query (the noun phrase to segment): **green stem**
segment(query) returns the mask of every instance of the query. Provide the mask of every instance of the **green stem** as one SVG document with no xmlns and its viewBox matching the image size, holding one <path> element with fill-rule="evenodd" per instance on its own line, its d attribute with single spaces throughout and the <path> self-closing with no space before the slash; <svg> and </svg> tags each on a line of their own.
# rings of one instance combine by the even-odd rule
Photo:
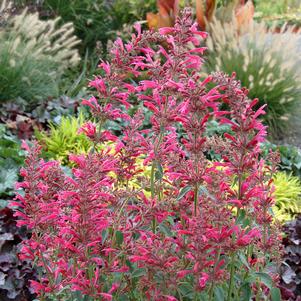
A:
<svg viewBox="0 0 301 301">
<path fill-rule="evenodd" d="M 150 182 L 151 197 L 154 198 L 155 196 L 155 162 L 153 162 L 152 165 L 151 169 Z"/>
<path fill-rule="evenodd" d="M 215 262 L 214 266 L 213 275 L 215 275 L 216 268 L 218 264 L 220 259 L 221 249 L 220 247 L 216 253 L 215 258 Z M 211 284 L 209 291 L 209 301 L 212 301 L 214 296 L 213 295 L 214 281 L 212 281 Z"/>
<path fill-rule="evenodd" d="M 257 285 L 258 289 L 256 295 L 256 301 L 260 301 L 260 294 L 261 296 L 260 291 L 260 281 L 257 281 Z"/>
<path fill-rule="evenodd" d="M 150 186 L 151 192 L 151 194 L 152 200 L 155 196 L 155 162 L 153 162 L 152 164 L 151 171 Z M 156 231 L 156 222 L 155 218 L 153 218 L 152 223 L 152 230 L 154 234 Z"/>
<path fill-rule="evenodd" d="M 194 215 L 197 216 L 198 198 L 198 192 L 199 188 L 197 183 L 194 190 Z"/>
<path fill-rule="evenodd" d="M 230 280 L 228 292 L 227 301 L 230 301 L 232 296 L 233 288 L 234 284 L 234 280 L 235 264 L 235 257 L 233 252 L 231 256 L 231 261 L 230 276 Z"/>
<path fill-rule="evenodd" d="M 248 245 L 247 250 L 247 255 L 246 253 L 247 258 L 246 258 L 248 262 L 248 258 L 251 257 L 253 251 L 251 250 L 253 249 L 251 245 Z M 249 275 L 249 271 L 247 268 L 243 276 L 243 281 L 244 283 L 246 279 L 247 279 Z M 241 292 L 241 288 L 239 288 L 238 294 L 239 296 Z"/>
</svg>

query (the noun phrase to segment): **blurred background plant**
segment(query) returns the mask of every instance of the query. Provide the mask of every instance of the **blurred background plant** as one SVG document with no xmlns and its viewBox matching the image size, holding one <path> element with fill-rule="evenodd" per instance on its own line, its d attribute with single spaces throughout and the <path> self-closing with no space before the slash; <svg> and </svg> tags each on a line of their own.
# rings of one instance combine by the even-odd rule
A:
<svg viewBox="0 0 301 301">
<path fill-rule="evenodd" d="M 80 38 L 82 42 L 80 46 L 81 53 L 85 54 L 87 48 L 91 54 L 95 49 L 97 42 L 100 42 L 102 47 L 102 54 L 105 55 L 107 51 L 107 41 L 116 39 L 116 32 L 122 29 L 124 24 L 131 24 L 136 21 L 145 19 L 146 13 L 156 9 L 156 0 L 148 0 L 144 1 L 130 0 L 126 1 L 120 0 L 98 0 L 94 1 L 88 0 L 72 0 L 68 1 L 54 0 L 16 0 L 17 6 L 29 5 L 35 7 L 39 12 L 42 18 L 47 18 L 56 16 L 60 16 L 64 22 L 73 22 L 76 35 Z"/>
<path fill-rule="evenodd" d="M 283 172 L 277 172 L 273 178 L 275 187 L 275 204 L 273 208 L 273 213 L 275 214 L 275 218 L 281 222 L 293 220 L 296 215 L 301 214 L 301 183 L 299 178 L 290 174 Z"/>
<path fill-rule="evenodd" d="M 37 278 L 37 272 L 32 269 L 32 262 L 25 260 L 21 260 L 18 255 L 20 247 L 20 242 L 29 238 L 29 234 L 25 227 L 20 228 L 16 226 L 17 219 L 14 215 L 15 211 L 7 207 L 0 210 L 0 287 L 0 301 L 21 301 L 34 300 L 35 296 L 30 288 L 30 280 L 33 280 Z"/>
<path fill-rule="evenodd" d="M 258 12 L 257 15 L 264 17 L 269 17 L 277 15 L 282 15 L 290 13 L 294 13 L 301 9 L 301 4 L 300 0 L 272 0 L 268 1 L 254 0 L 254 3 Z"/>
<path fill-rule="evenodd" d="M 250 89 L 250 98 L 259 98 L 259 105 L 267 104 L 267 113 L 264 117 L 265 121 L 269 126 L 270 135 L 277 136 L 285 133 L 288 128 L 288 122 L 295 110 L 300 106 L 301 92 L 300 86 L 301 82 L 301 73 L 298 67 L 298 63 L 300 60 L 300 52 L 298 48 L 298 43 L 300 38 L 298 34 L 294 33 L 292 28 L 283 28 L 279 34 L 274 34 L 269 32 L 265 24 L 260 24 L 253 22 L 248 23 L 246 27 L 239 28 L 235 18 L 229 23 L 223 23 L 216 19 L 208 25 L 210 34 L 207 40 L 208 52 L 206 67 L 208 72 L 215 70 L 221 70 L 227 73 L 235 72 L 242 85 Z M 238 34 L 243 30 L 243 34 Z"/>
<path fill-rule="evenodd" d="M 25 155 L 23 150 L 21 150 L 20 146 L 20 142 L 17 137 L 11 134 L 3 124 L 0 124 L 0 208 L 5 207 L 7 203 L 6 199 L 13 197 L 14 186 L 19 178 L 19 170 L 24 162 Z"/>
<path fill-rule="evenodd" d="M 267 141 L 266 142 L 262 144 L 263 154 L 265 156 L 267 156 L 270 151 L 277 152 L 279 153 L 280 157 L 279 169 L 287 172 L 288 173 L 292 173 L 294 176 L 298 176 L 301 180 L 301 151 L 298 147 L 291 145 L 277 145 Z"/>
<path fill-rule="evenodd" d="M 248 22 L 253 18 L 254 10 L 253 1 L 229 0 L 189 0 L 185 1 L 173 0 L 157 0 L 157 8 L 158 12 L 156 14 L 151 12 L 147 13 L 147 21 L 149 28 L 160 28 L 166 26 L 173 26 L 175 19 L 182 7 L 187 6 L 192 6 L 195 11 L 195 15 L 198 25 L 202 30 L 206 30 L 211 21 L 215 18 L 217 18 L 223 21 L 231 21 L 234 17 L 240 26 Z"/>
<path fill-rule="evenodd" d="M 283 242 L 284 250 L 283 263 L 281 269 L 280 285 L 279 286 L 282 292 L 283 300 L 300 300 L 301 292 L 301 228 L 301 214 L 297 218 L 285 224 L 284 229 L 284 233 Z"/>
<path fill-rule="evenodd" d="M 74 29 L 72 23 L 67 23 L 58 27 L 59 18 L 45 21 L 40 20 L 37 13 L 33 14 L 26 9 L 20 14 L 9 14 L 5 21 L 4 25 L 0 27 L 0 103 L 11 101 L 19 97 L 25 100 L 27 105 L 32 108 L 36 105 L 37 101 L 51 96 L 54 97 L 59 97 L 59 82 L 66 69 L 75 65 L 81 60 L 75 47 L 80 42 L 73 33 Z M 2 11 L 10 11 L 9 3 L 2 5 Z"/>
</svg>

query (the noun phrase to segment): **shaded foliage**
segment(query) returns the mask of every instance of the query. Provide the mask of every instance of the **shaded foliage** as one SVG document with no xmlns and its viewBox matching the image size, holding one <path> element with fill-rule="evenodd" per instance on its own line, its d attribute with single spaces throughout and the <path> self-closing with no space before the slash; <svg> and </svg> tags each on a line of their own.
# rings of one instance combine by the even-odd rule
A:
<svg viewBox="0 0 301 301">
<path fill-rule="evenodd" d="M 285 300 L 301 300 L 301 236 L 301 215 L 299 217 L 285 225 L 284 230 L 286 235 L 283 239 L 283 243 L 285 248 L 284 260 L 284 264 L 282 266 L 281 281 L 281 285 L 282 295 Z"/>
<path fill-rule="evenodd" d="M 23 261 L 19 259 L 17 254 L 20 246 L 21 241 L 29 238 L 26 230 L 24 227 L 20 228 L 16 227 L 16 218 L 13 217 L 14 211 L 8 208 L 0 209 L 0 300 L 26 301 L 34 299 L 34 295 L 29 287 L 29 279 L 35 279 L 35 273 L 32 269 L 29 261 Z"/>
</svg>

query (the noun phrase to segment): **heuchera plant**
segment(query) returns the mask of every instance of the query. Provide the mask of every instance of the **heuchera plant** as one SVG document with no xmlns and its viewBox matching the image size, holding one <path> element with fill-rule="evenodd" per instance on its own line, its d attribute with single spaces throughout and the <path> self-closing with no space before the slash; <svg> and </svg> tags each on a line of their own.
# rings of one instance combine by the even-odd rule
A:
<svg viewBox="0 0 301 301">
<path fill-rule="evenodd" d="M 91 110 L 98 123 L 86 123 L 81 129 L 96 145 L 88 155 L 69 156 L 77 165 L 71 177 L 63 173 L 57 161 L 45 162 L 39 158 L 40 148 L 37 144 L 31 149 L 24 145 L 28 152 L 26 167 L 20 172 L 25 181 L 17 185 L 25 191 L 24 196 L 18 195 L 12 206 L 18 206 L 19 225 L 25 225 L 32 230 L 32 238 L 24 242 L 21 258 L 34 260 L 41 270 L 40 281 L 31 283 L 41 301 L 51 296 L 60 296 L 58 300 L 74 300 L 71 296 L 85 296 L 84 300 L 252 300 L 280 300 L 279 290 L 276 286 L 279 257 L 279 235 L 270 211 L 273 200 L 272 176 L 275 171 L 274 165 L 267 165 L 260 157 L 260 145 L 267 131 L 258 118 L 264 112 L 263 108 L 253 111 L 257 100 L 248 100 L 247 92 L 233 76 L 229 77 L 221 73 L 215 73 L 203 80 L 200 76 L 201 56 L 205 49 L 199 46 L 207 33 L 197 31 L 197 25 L 192 22 L 190 10 L 185 9 L 173 28 L 163 28 L 156 32 L 142 32 L 138 24 L 130 43 L 125 44 L 119 39 L 115 42 L 110 63 L 102 61 L 103 76 L 96 77 L 89 83 L 96 91 L 95 96 L 83 101 Z M 205 137 L 206 123 L 213 118 L 221 124 L 229 124 L 234 134 L 221 137 Z M 150 129 L 140 129 L 145 116 L 139 110 L 132 116 L 127 113 L 132 101 L 141 101 L 152 113 Z M 122 137 L 117 137 L 105 127 L 110 120 L 123 120 L 125 124 Z M 221 155 L 221 162 L 212 162 L 205 158 L 210 149 Z M 150 172 L 149 177 L 137 162 L 142 159 Z M 97 145 L 109 142 L 113 145 L 102 149 Z M 180 124 L 183 130 L 180 138 L 176 129 Z M 130 185 L 133 181 L 139 185 Z"/>
</svg>

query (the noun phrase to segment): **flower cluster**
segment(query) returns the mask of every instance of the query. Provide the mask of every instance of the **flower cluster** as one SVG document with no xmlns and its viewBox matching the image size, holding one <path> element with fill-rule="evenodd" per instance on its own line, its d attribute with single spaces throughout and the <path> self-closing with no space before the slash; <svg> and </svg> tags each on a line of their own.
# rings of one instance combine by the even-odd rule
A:
<svg viewBox="0 0 301 301">
<path fill-rule="evenodd" d="M 120 39 L 115 42 L 110 63 L 104 61 L 99 66 L 104 72 L 89 83 L 95 90 L 95 95 L 82 102 L 90 108 L 97 122 L 84 125 L 82 130 L 94 143 L 96 147 L 87 155 L 69 157 L 76 165 L 71 176 L 65 175 L 57 162 L 45 162 L 39 158 L 40 148 L 36 144 L 30 151 L 22 174 L 25 182 L 18 184 L 26 193 L 12 204 L 18 207 L 19 224 L 26 225 L 32 230 L 32 237 L 23 244 L 22 257 L 34 260 L 43 272 L 39 282 L 32 281 L 33 287 L 42 300 L 51 295 L 69 296 L 78 292 L 95 300 L 212 300 L 221 295 L 228 300 L 249 300 L 252 295 L 265 300 L 278 292 L 274 285 L 277 277 L 272 272 L 271 265 L 278 266 L 278 230 L 273 223 L 270 208 L 273 203 L 272 176 L 276 168 L 260 159 L 259 143 L 264 140 L 265 128 L 258 118 L 264 112 L 263 108 L 253 111 L 256 100 L 252 101 L 247 98 L 247 92 L 236 79 L 217 72 L 204 79 L 199 73 L 203 60 L 201 56 L 205 49 L 199 46 L 207 34 L 197 30 L 191 19 L 191 12 L 186 8 L 173 28 L 163 28 L 156 32 L 144 32 L 136 25 L 137 34 L 132 36 L 131 42 L 124 44 Z M 205 137 L 206 123 L 212 119 L 231 125 L 234 135 L 226 134 L 222 137 Z M 130 115 L 131 102 L 142 102 L 152 113 L 150 129 L 142 128 L 144 116 L 140 110 Z M 122 120 L 125 125 L 119 138 L 109 131 L 107 123 Z M 206 154 L 213 149 L 223 157 L 220 162 L 208 161 Z M 106 147 L 97 147 L 105 142 Z"/>
</svg>

